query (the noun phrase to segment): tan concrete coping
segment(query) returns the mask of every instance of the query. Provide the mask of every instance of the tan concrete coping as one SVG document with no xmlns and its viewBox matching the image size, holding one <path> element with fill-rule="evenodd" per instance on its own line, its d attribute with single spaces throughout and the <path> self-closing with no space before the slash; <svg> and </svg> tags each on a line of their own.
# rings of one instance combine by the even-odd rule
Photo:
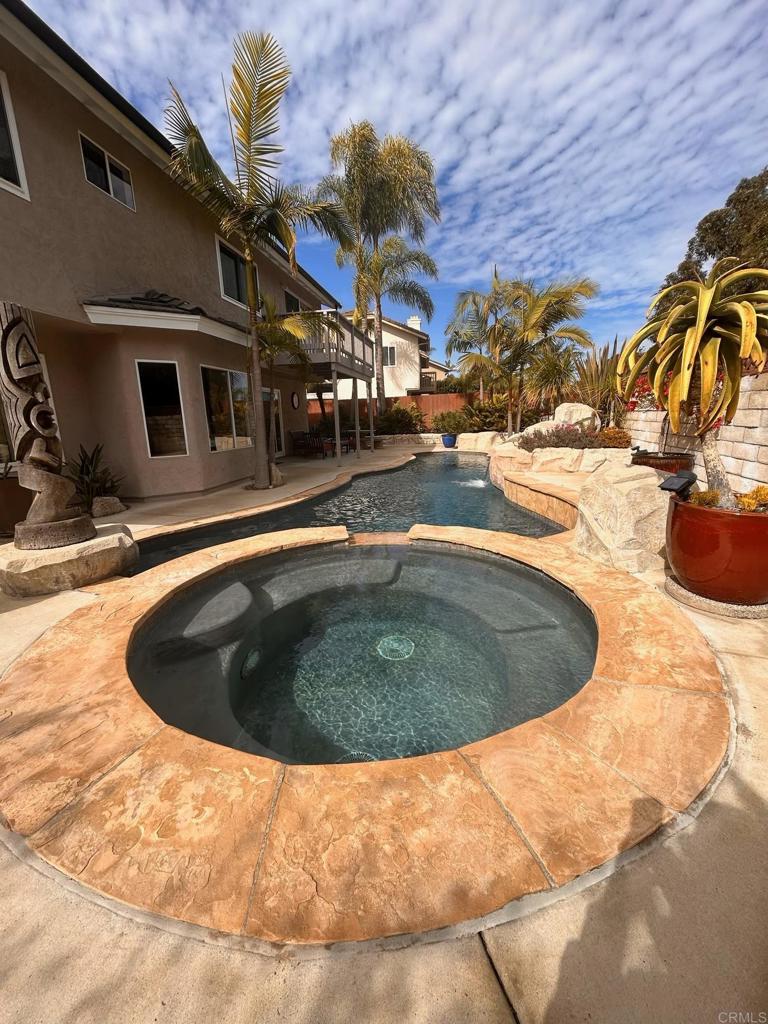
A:
<svg viewBox="0 0 768 1024">
<path fill-rule="evenodd" d="M 514 472 L 510 471 L 502 474 L 504 496 L 508 500 L 563 526 L 567 529 L 574 529 L 578 518 L 578 506 L 580 490 L 590 475 L 578 473 L 545 474 L 529 471 Z"/>
<path fill-rule="evenodd" d="M 545 716 L 461 749 L 401 760 L 354 764 L 290 765 L 212 744 L 163 723 L 139 697 L 126 671 L 126 651 L 136 626 L 179 589 L 238 561 L 294 547 L 347 542 L 344 527 L 286 531 L 239 540 L 185 556 L 131 579 L 104 584 L 100 598 L 56 625 L 22 655 L 0 682 L 0 809 L 6 823 L 50 864 L 88 887 L 136 908 L 252 941 L 310 944 L 363 940 L 435 930 L 486 915 L 534 893 L 548 894 L 638 843 L 688 807 L 717 771 L 729 742 L 729 709 L 716 663 L 703 638 L 664 596 L 629 576 L 579 558 L 556 543 L 479 530 L 417 526 L 395 542 L 454 544 L 497 553 L 541 570 L 567 586 L 592 609 L 600 634 L 594 676 L 573 699 Z"/>
</svg>

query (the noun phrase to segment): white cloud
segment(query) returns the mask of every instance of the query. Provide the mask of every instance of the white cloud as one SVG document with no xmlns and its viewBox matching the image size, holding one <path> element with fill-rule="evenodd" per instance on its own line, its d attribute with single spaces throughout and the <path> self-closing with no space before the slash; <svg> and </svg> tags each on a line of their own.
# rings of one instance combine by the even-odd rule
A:
<svg viewBox="0 0 768 1024">
<path fill-rule="evenodd" d="M 756 173 L 766 161 L 768 64 L 765 60 L 768 27 L 763 0 L 629 0 L 473 0 L 472 5 L 431 0 L 358 0 L 353 4 L 317 0 L 289 3 L 282 0 L 32 0 L 33 8 L 161 128 L 168 77 L 179 87 L 218 152 L 226 153 L 227 139 L 220 75 L 228 72 L 232 36 L 244 27 L 271 31 L 285 47 L 295 75 L 282 114 L 285 177 L 309 183 L 327 170 L 328 135 L 361 116 L 373 120 L 381 132 L 406 131 L 432 152 L 438 167 L 444 214 L 442 224 L 430 230 L 429 244 L 440 266 L 442 284 L 463 287 L 485 283 L 494 262 L 508 275 L 592 274 L 603 289 L 592 316 L 602 335 L 627 332 L 666 272 L 676 264 L 699 217 L 721 201 L 741 177 Z"/>
</svg>

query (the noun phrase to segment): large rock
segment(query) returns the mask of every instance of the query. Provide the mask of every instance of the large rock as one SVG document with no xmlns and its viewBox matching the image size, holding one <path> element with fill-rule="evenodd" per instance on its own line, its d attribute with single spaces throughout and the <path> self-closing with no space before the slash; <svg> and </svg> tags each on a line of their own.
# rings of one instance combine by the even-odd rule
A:
<svg viewBox="0 0 768 1024">
<path fill-rule="evenodd" d="M 516 443 L 508 442 L 496 445 L 490 453 L 489 474 L 492 484 L 503 491 L 504 481 L 504 473 L 531 470 L 533 454 L 518 447 Z"/>
<path fill-rule="evenodd" d="M 666 474 L 647 467 L 629 466 L 608 462 L 595 471 L 585 483 L 580 493 L 578 521 L 576 527 L 576 548 L 579 553 L 608 566 L 632 572 L 639 572 L 663 566 L 668 495 L 657 487 Z"/>
<path fill-rule="evenodd" d="M 581 403 L 563 403 L 556 408 L 553 419 L 539 422 L 526 427 L 522 433 L 527 435 L 540 432 L 545 433 L 560 427 L 569 425 L 576 426 L 582 429 L 600 429 L 601 423 L 599 415 L 593 408 Z"/>
<path fill-rule="evenodd" d="M 532 452 L 532 469 L 537 472 L 560 473 L 580 471 L 583 450 L 563 447 L 554 447 L 537 449 Z"/>
<path fill-rule="evenodd" d="M 600 429 L 601 423 L 599 415 L 593 408 L 581 403 L 563 403 L 556 408 L 554 416 L 554 422 L 561 425 L 565 424 L 576 425 L 584 429 Z"/>
<path fill-rule="evenodd" d="M 622 465 L 629 465 L 631 458 L 631 450 L 627 448 L 600 448 L 596 449 L 587 449 L 583 450 L 579 471 L 592 473 L 606 463 Z"/>
<path fill-rule="evenodd" d="M 94 497 L 92 505 L 91 514 L 93 518 L 113 517 L 120 514 L 128 508 L 116 495 L 105 495 Z"/>
<path fill-rule="evenodd" d="M 478 432 L 469 432 L 459 434 L 457 438 L 457 448 L 461 451 L 466 451 L 489 452 L 503 436 L 500 432 L 494 431 L 480 431 Z"/>
<path fill-rule="evenodd" d="M 129 571 L 138 561 L 138 546 L 127 527 L 120 525 L 96 526 L 96 538 L 67 546 L 43 550 L 20 550 L 10 543 L 0 547 L 0 590 L 11 596 L 18 597 L 36 596 L 74 589 Z"/>
</svg>

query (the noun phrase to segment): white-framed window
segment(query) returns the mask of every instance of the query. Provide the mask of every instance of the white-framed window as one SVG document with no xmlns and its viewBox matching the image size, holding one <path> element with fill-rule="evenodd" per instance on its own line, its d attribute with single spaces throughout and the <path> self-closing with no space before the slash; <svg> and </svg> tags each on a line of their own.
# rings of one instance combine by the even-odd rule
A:
<svg viewBox="0 0 768 1024">
<path fill-rule="evenodd" d="M 18 133 L 6 74 L 0 69 L 0 188 L 29 201 L 29 195 Z"/>
<path fill-rule="evenodd" d="M 221 294 L 223 298 L 239 305 L 247 309 L 247 295 L 246 262 L 242 254 L 231 245 L 216 235 L 216 248 Z M 259 295 L 258 269 L 254 266 L 256 277 L 256 290 Z"/>
<path fill-rule="evenodd" d="M 302 305 L 299 299 L 292 293 L 287 290 L 284 290 L 284 294 L 285 312 L 289 314 L 293 313 L 297 313 L 301 311 Z"/>
<path fill-rule="evenodd" d="M 247 377 L 244 372 L 205 365 L 201 365 L 201 374 L 203 395 L 209 439 L 210 452 L 230 451 L 236 448 L 249 447 L 252 443 L 248 430 L 247 413 L 248 392 Z"/>
<path fill-rule="evenodd" d="M 178 366 L 177 361 L 136 359 L 135 363 L 149 456 L 153 458 L 186 456 L 188 452 L 186 427 L 179 383 Z"/>
<path fill-rule="evenodd" d="M 136 209 L 131 176 L 129 169 L 81 132 L 78 133 L 85 176 L 88 182 L 132 211 Z"/>
<path fill-rule="evenodd" d="M 382 348 L 383 366 L 396 366 L 396 347 L 393 345 L 383 345 Z"/>
</svg>

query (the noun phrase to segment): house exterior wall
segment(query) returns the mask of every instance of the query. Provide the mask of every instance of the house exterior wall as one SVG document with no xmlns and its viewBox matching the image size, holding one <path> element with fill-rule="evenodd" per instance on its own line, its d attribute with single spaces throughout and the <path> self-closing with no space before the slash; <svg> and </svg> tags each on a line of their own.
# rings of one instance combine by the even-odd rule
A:
<svg viewBox="0 0 768 1024">
<path fill-rule="evenodd" d="M 89 451 L 97 444 L 104 444 L 104 460 L 117 475 L 124 477 L 120 492 L 131 499 L 209 490 L 248 477 L 253 467 L 253 449 L 249 447 L 211 453 L 200 369 L 204 365 L 235 370 L 245 370 L 245 347 L 188 332 L 126 328 L 110 333 L 78 331 L 77 326 L 47 319 L 38 326 L 38 340 L 52 384 L 53 398 L 66 457 L 73 460 L 81 444 Z M 187 455 L 149 457 L 136 366 L 136 360 L 176 361 L 187 445 Z M 306 429 L 306 403 L 302 369 L 287 366 L 274 374 L 273 386 L 281 391 L 284 433 L 287 447 L 290 430 Z M 299 410 L 293 410 L 289 399 L 294 391 L 300 398 Z"/>
<path fill-rule="evenodd" d="M 30 199 L 0 190 L 0 298 L 31 309 L 47 369 L 66 454 L 75 458 L 80 444 L 90 450 L 98 443 L 104 444 L 106 462 L 123 479 L 122 494 L 134 498 L 202 491 L 246 478 L 252 470 L 252 448 L 210 453 L 200 371 L 201 364 L 245 370 L 245 346 L 192 331 L 91 325 L 81 304 L 96 296 L 137 295 L 153 289 L 202 307 L 209 316 L 246 326 L 246 309 L 221 295 L 216 222 L 168 176 L 164 152 L 148 139 L 146 153 L 131 142 L 130 137 L 95 113 L 5 38 L 0 36 L 0 69 L 6 73 Z M 149 458 L 136 372 L 136 359 L 177 361 L 187 439 L 188 455 Z M 130 170 L 136 209 L 127 208 L 86 180 L 81 154 L 80 132 Z M 257 260 L 260 290 L 275 297 L 278 310 L 284 311 L 286 289 L 312 310 L 328 299 L 277 256 L 265 255 Z M 280 389 L 287 452 L 290 431 L 307 429 L 304 371 L 288 365 L 275 372 L 274 386 Z M 291 393 L 299 395 L 299 408 L 291 408 Z"/>
<path fill-rule="evenodd" d="M 0 67 L 7 75 L 29 190 L 29 201 L 0 189 L 0 237 L 14 242 L 0 247 L 0 275 L 3 297 L 38 311 L 77 321 L 85 321 L 82 300 L 103 295 L 139 294 L 153 288 L 201 306 L 211 315 L 245 325 L 245 309 L 221 295 L 215 222 L 197 201 L 186 194 L 165 172 L 4 39 L 0 37 Z M 130 210 L 86 180 L 81 156 L 79 131 L 107 151 L 131 171 L 136 210 Z M 320 297 L 299 277 L 274 265 L 266 257 L 258 262 L 260 286 L 276 295 L 279 309 L 284 309 L 283 288 L 288 288 L 315 309 Z"/>
<path fill-rule="evenodd" d="M 721 428 L 718 439 L 718 448 L 733 488 L 738 492 L 747 492 L 757 485 L 768 483 L 768 372 L 755 376 L 744 377 L 742 381 L 739 407 L 732 423 Z M 664 440 L 664 411 L 636 410 L 627 414 L 624 427 L 631 433 L 633 443 L 652 450 L 659 450 Z M 693 422 L 680 434 L 668 433 L 665 451 L 695 453 L 695 470 L 703 484 L 706 479 L 699 441 L 695 436 Z"/>
<path fill-rule="evenodd" d="M 384 346 L 395 346 L 395 366 L 384 366 L 385 394 L 387 398 L 405 397 L 409 390 L 419 391 L 421 380 L 420 376 L 422 365 L 417 338 L 407 330 L 388 323 L 383 323 L 382 342 Z M 345 400 L 352 399 L 352 381 L 343 379 L 339 384 L 339 398 Z M 364 383 L 358 382 L 358 397 L 365 397 L 366 391 Z M 373 396 L 377 395 L 375 378 L 372 384 Z"/>
</svg>

